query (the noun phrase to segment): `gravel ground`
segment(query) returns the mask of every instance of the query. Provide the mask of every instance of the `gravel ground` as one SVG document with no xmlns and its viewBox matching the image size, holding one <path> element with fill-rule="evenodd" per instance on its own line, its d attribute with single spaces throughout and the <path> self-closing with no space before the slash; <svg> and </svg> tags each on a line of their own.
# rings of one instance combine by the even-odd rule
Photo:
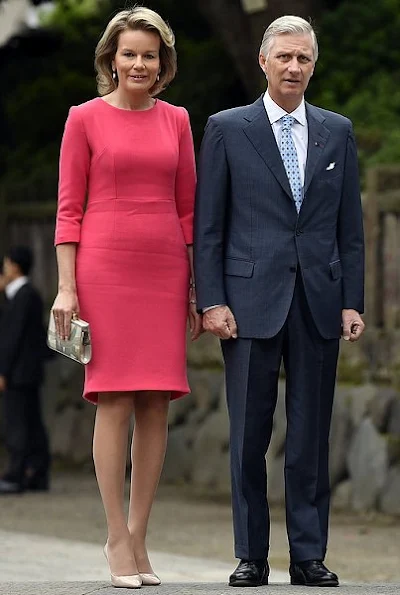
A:
<svg viewBox="0 0 400 595">
<path fill-rule="evenodd" d="M 96 483 L 92 474 L 70 474 L 59 474 L 54 477 L 51 492 L 43 494 L 27 494 L 3 497 L 0 506 L 0 529 L 103 544 L 105 539 L 104 516 Z M 162 486 L 159 490 L 150 523 L 148 542 L 149 549 L 190 556 L 210 558 L 235 564 L 232 552 L 231 512 L 229 503 L 213 500 L 211 492 L 207 497 L 191 493 L 184 487 L 173 488 Z M 327 564 L 345 581 L 368 583 L 400 582 L 400 520 L 377 515 L 361 517 L 350 515 L 332 515 L 329 553 Z M 283 511 L 273 509 L 270 564 L 277 569 L 288 570 L 288 550 Z"/>
</svg>

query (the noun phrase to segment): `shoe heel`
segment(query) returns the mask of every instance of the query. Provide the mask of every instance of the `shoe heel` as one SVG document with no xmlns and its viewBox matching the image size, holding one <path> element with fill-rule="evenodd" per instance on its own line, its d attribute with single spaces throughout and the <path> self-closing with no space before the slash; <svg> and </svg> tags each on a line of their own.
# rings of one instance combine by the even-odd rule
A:
<svg viewBox="0 0 400 595">
<path fill-rule="evenodd" d="M 142 584 L 142 579 L 140 574 L 121 576 L 114 575 L 110 569 L 110 582 L 113 587 L 122 588 L 130 588 L 132 589 L 137 588 L 141 588 Z M 103 552 L 105 557 L 109 565 L 107 548 L 107 544 L 104 545 Z"/>
<path fill-rule="evenodd" d="M 138 574 L 126 576 L 116 576 L 111 573 L 111 583 L 112 587 L 132 589 L 141 588 L 142 582 L 140 575 Z"/>
</svg>

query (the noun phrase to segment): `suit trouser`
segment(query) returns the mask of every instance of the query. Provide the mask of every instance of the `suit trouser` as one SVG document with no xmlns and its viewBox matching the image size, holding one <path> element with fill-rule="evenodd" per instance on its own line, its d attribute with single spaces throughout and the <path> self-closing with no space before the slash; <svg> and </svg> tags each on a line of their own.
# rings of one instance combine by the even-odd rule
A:
<svg viewBox="0 0 400 595">
<path fill-rule="evenodd" d="M 28 470 L 38 476 L 47 476 L 50 462 L 49 446 L 47 434 L 42 418 L 39 386 L 21 386 L 19 387 L 10 387 L 3 393 L 4 407 L 4 425 L 5 443 L 9 457 L 8 468 L 4 477 L 16 483 L 23 484 L 26 471 Z"/>
<path fill-rule="evenodd" d="M 297 562 L 315 559 L 324 560 L 327 544 L 330 489 L 328 467 L 328 445 L 339 344 L 339 339 L 324 340 L 317 330 L 307 303 L 300 275 L 298 275 L 292 302 L 286 322 L 280 332 L 272 339 L 241 339 L 222 341 L 226 378 L 228 408 L 230 420 L 230 441 L 233 515 L 236 558 L 259 559 L 268 557 L 270 522 L 266 491 L 267 483 L 265 457 L 271 438 L 280 366 L 283 357 L 286 376 L 286 406 L 287 428 L 285 450 L 285 468 L 286 520 L 291 560 Z"/>
</svg>

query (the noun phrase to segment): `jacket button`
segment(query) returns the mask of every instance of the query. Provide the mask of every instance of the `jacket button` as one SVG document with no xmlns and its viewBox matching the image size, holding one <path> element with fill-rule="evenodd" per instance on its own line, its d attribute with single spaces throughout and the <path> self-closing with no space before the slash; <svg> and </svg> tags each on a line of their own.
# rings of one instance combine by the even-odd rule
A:
<svg viewBox="0 0 400 595">
<path fill-rule="evenodd" d="M 295 266 L 290 266 L 290 272 L 291 272 L 295 273 L 297 269 Z"/>
</svg>

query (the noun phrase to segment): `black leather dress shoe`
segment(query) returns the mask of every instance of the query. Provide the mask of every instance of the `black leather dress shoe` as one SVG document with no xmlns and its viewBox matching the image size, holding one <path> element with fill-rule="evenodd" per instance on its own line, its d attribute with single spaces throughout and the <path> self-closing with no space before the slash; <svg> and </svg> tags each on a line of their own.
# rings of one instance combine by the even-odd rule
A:
<svg viewBox="0 0 400 595">
<path fill-rule="evenodd" d="M 7 495 L 18 494 L 23 492 L 23 490 L 22 486 L 18 483 L 4 479 L 0 479 L 0 495 Z"/>
<path fill-rule="evenodd" d="M 258 560 L 246 560 L 242 559 L 235 570 L 229 578 L 229 586 L 236 587 L 254 587 L 268 584 L 269 568 L 268 564 L 264 559 Z"/>
<path fill-rule="evenodd" d="M 50 485 L 49 479 L 47 475 L 33 475 L 33 476 L 25 478 L 24 485 L 24 489 L 30 491 L 49 491 Z"/>
<path fill-rule="evenodd" d="M 304 562 L 296 563 L 291 563 L 289 570 L 292 585 L 318 586 L 321 587 L 335 587 L 339 586 L 338 576 L 334 573 L 328 570 L 322 562 L 318 560 L 312 560 Z"/>
</svg>

